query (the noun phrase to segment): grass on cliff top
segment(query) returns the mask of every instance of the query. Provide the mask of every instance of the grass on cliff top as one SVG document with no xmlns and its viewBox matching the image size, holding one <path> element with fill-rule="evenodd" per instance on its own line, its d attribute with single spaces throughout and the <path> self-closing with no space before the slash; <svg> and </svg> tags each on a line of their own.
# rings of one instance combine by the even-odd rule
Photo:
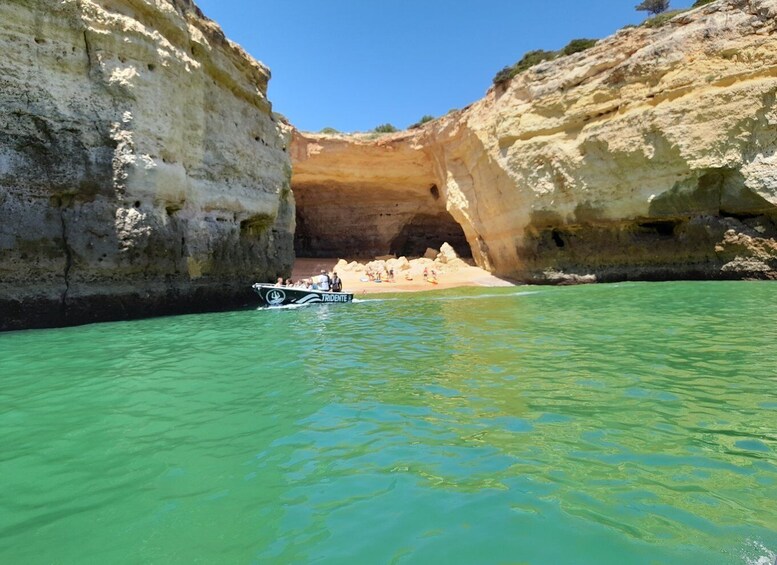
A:
<svg viewBox="0 0 777 565">
<path fill-rule="evenodd" d="M 580 39 L 574 39 L 562 49 L 557 51 L 536 50 L 528 52 L 514 65 L 505 67 L 498 72 L 493 79 L 494 85 L 500 85 L 505 83 L 526 70 L 542 62 L 556 59 L 565 56 L 584 51 L 594 46 L 598 40 L 594 39 L 578 38 Z"/>
<path fill-rule="evenodd" d="M 691 7 L 692 8 L 672 10 L 661 13 L 647 19 L 641 25 L 648 28 L 659 28 L 663 26 L 677 15 L 681 14 L 693 9 L 701 7 L 716 1 L 717 0 L 696 0 Z"/>
<path fill-rule="evenodd" d="M 663 26 L 672 19 L 676 16 L 680 14 L 688 11 L 688 9 L 680 9 L 676 10 L 673 10 L 662 13 L 649 18 L 642 23 L 642 26 L 648 28 L 659 28 Z"/>
</svg>

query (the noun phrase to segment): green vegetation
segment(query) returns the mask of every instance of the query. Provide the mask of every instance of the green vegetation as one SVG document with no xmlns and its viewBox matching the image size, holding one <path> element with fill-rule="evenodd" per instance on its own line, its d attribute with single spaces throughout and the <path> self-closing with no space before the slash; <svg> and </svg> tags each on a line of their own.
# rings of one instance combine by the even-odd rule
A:
<svg viewBox="0 0 777 565">
<path fill-rule="evenodd" d="M 670 0 L 644 0 L 634 8 L 638 11 L 646 11 L 651 14 L 656 15 L 662 13 L 669 9 Z"/>
<path fill-rule="evenodd" d="M 561 50 L 562 55 L 569 55 L 580 52 L 584 51 L 594 46 L 598 41 L 594 39 L 589 39 L 582 38 L 578 39 L 574 39 Z"/>
<path fill-rule="evenodd" d="M 337 129 L 330 127 L 325 127 L 319 131 L 321 132 L 319 133 L 330 134 L 335 134 L 340 133 Z"/>
<path fill-rule="evenodd" d="M 642 25 L 648 28 L 657 28 L 661 27 L 676 16 L 686 11 L 681 9 L 679 10 L 674 10 L 663 13 L 647 19 Z"/>
<path fill-rule="evenodd" d="M 703 6 L 715 1 L 716 0 L 696 0 L 692 6 L 692 8 L 695 8 Z"/>
<path fill-rule="evenodd" d="M 396 127 L 389 123 L 388 123 L 377 126 L 372 132 L 379 133 L 391 133 L 399 131 Z"/>
<path fill-rule="evenodd" d="M 503 84 L 524 71 L 542 62 L 556 59 L 560 57 L 584 51 L 597 43 L 597 40 L 593 39 L 580 38 L 574 39 L 562 49 L 557 51 L 535 50 L 527 52 L 518 62 L 511 66 L 505 67 L 498 72 L 493 79 L 493 84 L 498 85 Z"/>
<path fill-rule="evenodd" d="M 433 116 L 429 115 L 423 115 L 419 121 L 411 125 L 410 125 L 408 129 L 413 129 L 421 127 L 422 125 L 435 119 Z"/>
</svg>

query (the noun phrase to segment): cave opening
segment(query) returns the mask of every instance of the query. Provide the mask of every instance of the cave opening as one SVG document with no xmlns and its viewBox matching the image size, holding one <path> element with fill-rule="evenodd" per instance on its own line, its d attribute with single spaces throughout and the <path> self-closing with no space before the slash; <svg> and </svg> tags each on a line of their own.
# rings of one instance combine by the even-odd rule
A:
<svg viewBox="0 0 777 565">
<path fill-rule="evenodd" d="M 472 252 L 463 229 L 447 211 L 439 214 L 417 214 L 408 222 L 404 226 L 396 237 L 390 242 L 389 253 L 397 256 L 416 257 L 423 256 L 428 248 L 439 250 L 443 243 L 449 243 L 461 258 L 472 258 Z"/>
<path fill-rule="evenodd" d="M 677 220 L 662 220 L 658 221 L 641 222 L 637 224 L 639 227 L 655 233 L 661 237 L 672 237 L 675 233 L 676 228 L 681 222 Z"/>
<path fill-rule="evenodd" d="M 373 214 L 370 223 L 360 223 L 352 220 L 369 217 L 369 213 L 354 210 L 346 214 L 336 216 L 318 208 L 312 215 L 310 208 L 298 206 L 296 212 L 296 231 L 293 239 L 296 257 L 317 258 L 330 258 L 334 257 L 363 260 L 385 255 L 412 257 L 422 257 L 428 248 L 439 250 L 443 243 L 449 243 L 459 256 L 465 259 L 472 259 L 472 252 L 463 229 L 447 211 L 410 215 L 393 236 L 380 229 L 380 220 L 392 214 Z"/>
</svg>

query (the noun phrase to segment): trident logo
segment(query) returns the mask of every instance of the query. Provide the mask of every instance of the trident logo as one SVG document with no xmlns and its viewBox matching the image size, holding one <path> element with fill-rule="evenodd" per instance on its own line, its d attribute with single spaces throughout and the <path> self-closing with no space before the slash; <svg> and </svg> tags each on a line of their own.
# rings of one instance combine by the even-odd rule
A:
<svg viewBox="0 0 777 565">
<path fill-rule="evenodd" d="M 286 297 L 285 293 L 281 290 L 274 289 L 268 293 L 266 298 L 269 305 L 274 306 L 282 304 L 285 301 Z"/>
</svg>

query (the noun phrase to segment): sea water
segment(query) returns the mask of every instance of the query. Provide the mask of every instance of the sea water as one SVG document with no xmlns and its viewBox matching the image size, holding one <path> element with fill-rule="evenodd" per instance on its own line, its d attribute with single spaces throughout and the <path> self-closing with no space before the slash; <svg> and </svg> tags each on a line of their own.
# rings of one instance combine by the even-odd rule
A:
<svg viewBox="0 0 777 565">
<path fill-rule="evenodd" d="M 460 290 L 391 296 L 348 304 L 172 317 L 60 329 L 0 334 L 0 562 L 5 563 L 673 563 L 774 563 L 777 546 L 777 283 L 678 282 Z"/>
</svg>

